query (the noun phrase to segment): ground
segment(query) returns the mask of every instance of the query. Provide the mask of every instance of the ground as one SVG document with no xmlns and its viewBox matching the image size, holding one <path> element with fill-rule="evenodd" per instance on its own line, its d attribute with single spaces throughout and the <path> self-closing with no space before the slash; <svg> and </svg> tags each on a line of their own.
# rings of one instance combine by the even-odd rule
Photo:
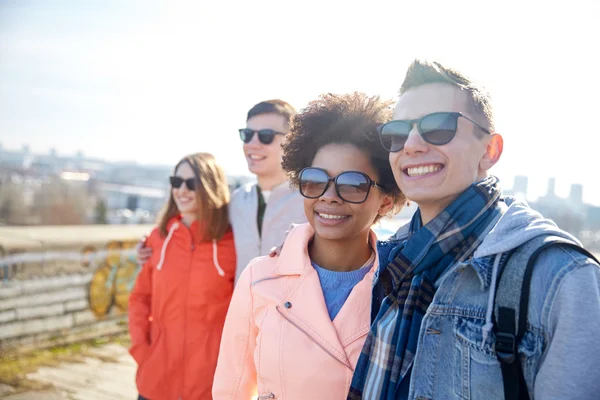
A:
<svg viewBox="0 0 600 400">
<path fill-rule="evenodd" d="M 60 399 L 77 400 L 107 400 L 134 399 L 138 396 L 135 387 L 135 363 L 127 351 L 127 337 L 117 337 L 108 340 L 89 342 L 37 351 L 27 354 L 6 353 L 0 355 L 0 398 L 4 400 L 56 400 Z"/>
</svg>

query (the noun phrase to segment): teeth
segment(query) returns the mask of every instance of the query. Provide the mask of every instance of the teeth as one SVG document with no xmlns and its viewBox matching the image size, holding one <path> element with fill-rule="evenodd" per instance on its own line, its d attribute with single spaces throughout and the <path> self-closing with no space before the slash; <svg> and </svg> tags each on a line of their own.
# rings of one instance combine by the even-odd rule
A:
<svg viewBox="0 0 600 400">
<path fill-rule="evenodd" d="M 346 218 L 346 216 L 334 215 L 319 213 L 319 216 L 326 219 L 342 219 Z"/>
<path fill-rule="evenodd" d="M 408 175 L 412 177 L 415 176 L 420 176 L 428 174 L 433 173 L 441 169 L 442 168 L 438 165 L 430 165 L 426 166 L 421 166 L 417 167 L 409 168 L 407 170 Z"/>
<path fill-rule="evenodd" d="M 266 157 L 255 155 L 249 155 L 249 158 L 253 160 L 261 160 L 265 158 Z"/>
</svg>

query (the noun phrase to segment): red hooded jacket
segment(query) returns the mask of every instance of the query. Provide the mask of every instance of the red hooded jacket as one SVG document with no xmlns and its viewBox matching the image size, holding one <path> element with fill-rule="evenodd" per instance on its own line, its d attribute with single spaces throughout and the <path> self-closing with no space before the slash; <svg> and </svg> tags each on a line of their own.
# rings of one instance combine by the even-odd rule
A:
<svg viewBox="0 0 600 400">
<path fill-rule="evenodd" d="M 236 262 L 233 234 L 230 229 L 220 241 L 201 241 L 196 221 L 188 229 L 177 216 L 169 220 L 167 237 L 162 237 L 157 227 L 149 236 L 146 245 L 153 250 L 151 259 L 143 266 L 129 300 L 129 328 L 132 344 L 130 352 L 138 364 L 136 382 L 139 394 L 153 400 L 190 400 L 211 399 L 211 388 L 217 360 L 223 326 L 233 291 Z"/>
</svg>

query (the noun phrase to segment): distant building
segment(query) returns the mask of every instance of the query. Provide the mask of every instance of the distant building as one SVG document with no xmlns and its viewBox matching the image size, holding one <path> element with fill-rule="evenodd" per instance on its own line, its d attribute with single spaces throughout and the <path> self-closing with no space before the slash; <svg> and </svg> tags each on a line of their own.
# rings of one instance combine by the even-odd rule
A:
<svg viewBox="0 0 600 400">
<path fill-rule="evenodd" d="M 548 181 L 548 185 L 546 197 L 551 198 L 556 197 L 555 190 L 555 178 L 550 178 Z"/>
<path fill-rule="evenodd" d="M 528 177 L 526 176 L 515 176 L 513 190 L 513 194 L 521 194 L 526 198 L 527 198 L 528 190 Z"/>
<path fill-rule="evenodd" d="M 575 205 L 583 205 L 583 186 L 580 184 L 572 184 L 569 196 L 569 200 Z"/>
</svg>

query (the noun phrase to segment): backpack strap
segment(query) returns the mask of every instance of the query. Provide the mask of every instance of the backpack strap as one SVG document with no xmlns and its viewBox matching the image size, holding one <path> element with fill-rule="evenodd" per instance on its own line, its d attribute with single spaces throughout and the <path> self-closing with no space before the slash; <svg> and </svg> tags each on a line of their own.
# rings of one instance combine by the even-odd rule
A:
<svg viewBox="0 0 600 400">
<path fill-rule="evenodd" d="M 524 379 L 521 363 L 518 356 L 518 345 L 526 332 L 531 279 L 534 265 L 540 253 L 549 247 L 558 245 L 572 249 L 598 262 L 594 256 L 576 243 L 561 237 L 549 235 L 537 237 L 525 243 L 512 253 L 505 265 L 498 280 L 498 287 L 495 297 L 495 308 L 494 312 L 496 340 L 495 346 L 497 357 L 501 364 L 503 380 L 505 399 L 518 400 L 530 399 Z"/>
</svg>

